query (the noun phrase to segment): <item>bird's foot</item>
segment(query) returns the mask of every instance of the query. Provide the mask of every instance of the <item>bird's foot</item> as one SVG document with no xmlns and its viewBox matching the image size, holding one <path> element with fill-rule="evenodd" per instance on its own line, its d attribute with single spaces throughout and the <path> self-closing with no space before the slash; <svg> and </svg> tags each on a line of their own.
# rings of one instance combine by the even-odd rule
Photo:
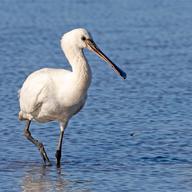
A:
<svg viewBox="0 0 192 192">
<path fill-rule="evenodd" d="M 52 163 L 50 161 L 46 163 L 46 166 L 52 166 Z"/>
<path fill-rule="evenodd" d="M 56 150 L 56 152 L 55 156 L 57 160 L 57 168 L 60 168 L 60 164 L 61 156 L 61 150 Z"/>
<path fill-rule="evenodd" d="M 43 144 L 41 143 L 39 143 L 38 148 L 43 159 L 45 165 L 47 166 L 51 166 L 51 163 L 48 157 Z"/>
</svg>

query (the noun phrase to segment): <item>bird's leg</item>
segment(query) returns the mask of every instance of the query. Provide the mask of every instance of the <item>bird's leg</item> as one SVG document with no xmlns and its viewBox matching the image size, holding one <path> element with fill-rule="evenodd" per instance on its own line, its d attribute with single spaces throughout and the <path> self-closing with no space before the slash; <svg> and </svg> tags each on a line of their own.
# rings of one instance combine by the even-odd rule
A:
<svg viewBox="0 0 192 192">
<path fill-rule="evenodd" d="M 59 141 L 57 147 L 55 156 L 57 160 L 57 167 L 59 168 L 60 167 L 61 153 L 62 148 L 62 144 L 64 133 L 64 131 L 67 125 L 67 122 L 63 123 L 64 122 L 60 123 L 60 134 Z"/>
<path fill-rule="evenodd" d="M 57 167 L 60 167 L 61 154 L 62 144 L 63 137 L 64 133 L 64 131 L 60 131 L 60 133 L 59 142 L 57 147 L 55 157 L 56 155 L 57 163 Z"/>
<path fill-rule="evenodd" d="M 39 150 L 45 164 L 46 164 L 46 160 L 48 164 L 46 165 L 51 165 L 50 161 L 48 157 L 44 148 L 44 145 L 40 142 L 32 137 L 31 132 L 30 133 L 29 129 L 31 122 L 31 120 L 27 120 L 26 123 L 25 130 L 24 128 L 24 133 L 25 137 L 35 145 Z"/>
</svg>

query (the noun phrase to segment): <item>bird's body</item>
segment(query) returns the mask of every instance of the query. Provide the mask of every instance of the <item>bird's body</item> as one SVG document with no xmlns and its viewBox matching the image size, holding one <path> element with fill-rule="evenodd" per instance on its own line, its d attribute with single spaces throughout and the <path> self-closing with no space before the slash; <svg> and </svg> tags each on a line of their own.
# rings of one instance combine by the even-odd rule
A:
<svg viewBox="0 0 192 192">
<path fill-rule="evenodd" d="M 90 84 L 91 79 L 89 74 L 85 74 L 78 77 L 72 72 L 62 69 L 56 69 L 46 68 L 37 71 L 33 73 L 27 78 L 22 87 L 20 91 L 20 105 L 21 111 L 19 115 L 20 119 L 27 119 L 31 120 L 33 119 L 39 122 L 46 122 L 54 120 L 63 121 L 67 121 L 76 113 L 82 108 L 86 100 L 87 96 L 87 90 Z M 89 81 L 85 80 L 89 78 Z"/>
<path fill-rule="evenodd" d="M 75 114 L 81 110 L 84 105 L 86 101 L 87 95 L 87 91 L 90 85 L 91 81 L 91 70 L 83 52 L 83 48 L 87 48 L 93 51 L 110 64 L 111 64 L 115 71 L 124 78 L 126 77 L 126 74 L 122 71 L 114 64 L 101 52 L 93 41 L 91 35 L 84 29 L 76 29 L 67 33 L 62 37 L 61 44 L 63 50 L 72 68 L 71 71 L 60 69 L 45 68 L 34 72 L 28 76 L 23 85 L 20 91 L 19 97 L 20 105 L 19 120 L 26 120 L 27 124 L 25 130 L 25 136 L 33 143 L 38 147 L 45 162 L 49 160 L 44 149 L 43 144 L 34 139 L 29 131 L 29 126 L 32 120 L 35 120 L 42 123 L 50 121 L 56 120 L 60 122 L 60 126 L 61 132 L 56 154 L 57 164 L 60 165 L 61 151 L 61 147 L 63 136 L 64 131 L 70 118 Z"/>
</svg>

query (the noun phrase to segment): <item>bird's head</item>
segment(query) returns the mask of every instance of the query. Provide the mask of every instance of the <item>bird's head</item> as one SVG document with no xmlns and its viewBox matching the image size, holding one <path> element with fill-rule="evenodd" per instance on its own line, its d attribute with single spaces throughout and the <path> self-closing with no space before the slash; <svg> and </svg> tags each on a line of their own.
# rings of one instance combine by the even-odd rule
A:
<svg viewBox="0 0 192 192">
<path fill-rule="evenodd" d="M 93 40 L 92 36 L 91 35 L 87 30 L 82 28 L 77 28 L 79 29 L 75 29 L 69 32 L 64 34 L 61 40 L 61 45 L 64 50 L 67 50 L 69 47 L 75 49 L 82 49 L 87 48 L 91 51 L 95 53 L 102 59 L 106 62 L 110 64 L 115 72 L 119 75 L 124 79 L 126 79 L 126 73 L 119 68 L 101 51 Z"/>
</svg>

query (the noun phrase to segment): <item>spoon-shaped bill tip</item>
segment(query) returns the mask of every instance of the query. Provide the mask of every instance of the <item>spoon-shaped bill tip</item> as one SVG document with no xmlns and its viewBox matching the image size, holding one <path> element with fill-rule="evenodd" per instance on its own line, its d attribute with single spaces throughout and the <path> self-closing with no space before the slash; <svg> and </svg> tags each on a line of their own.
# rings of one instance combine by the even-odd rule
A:
<svg viewBox="0 0 192 192">
<path fill-rule="evenodd" d="M 120 76 L 123 77 L 121 78 L 125 80 L 127 78 L 127 74 L 116 65 L 110 61 L 110 63 L 109 63 L 112 67 L 115 72 Z"/>
</svg>

